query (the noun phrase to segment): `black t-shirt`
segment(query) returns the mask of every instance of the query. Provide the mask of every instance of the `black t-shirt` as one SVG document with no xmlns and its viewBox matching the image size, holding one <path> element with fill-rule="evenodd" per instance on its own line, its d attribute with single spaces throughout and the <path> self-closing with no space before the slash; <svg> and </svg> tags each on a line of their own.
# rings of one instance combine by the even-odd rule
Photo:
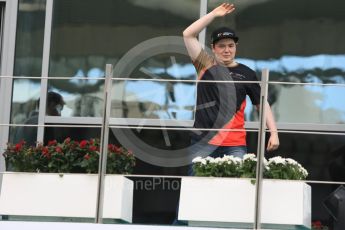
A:
<svg viewBox="0 0 345 230">
<path fill-rule="evenodd" d="M 194 64 L 199 76 L 198 80 L 211 82 L 197 82 L 197 102 L 194 126 L 195 128 L 218 129 L 224 128 L 237 129 L 244 129 L 244 112 L 246 100 L 247 94 L 254 105 L 260 104 L 260 85 L 257 83 L 237 83 L 231 82 L 223 83 L 223 81 L 258 81 L 255 72 L 248 67 L 242 64 L 232 67 L 226 67 L 216 63 L 214 57 L 210 56 L 203 50 L 199 55 Z M 198 139 L 202 139 L 210 143 L 210 144 L 232 146 L 245 145 L 245 132 L 228 132 L 224 133 L 224 131 L 212 132 L 203 131 L 198 133 L 193 133 L 193 138 Z"/>
</svg>

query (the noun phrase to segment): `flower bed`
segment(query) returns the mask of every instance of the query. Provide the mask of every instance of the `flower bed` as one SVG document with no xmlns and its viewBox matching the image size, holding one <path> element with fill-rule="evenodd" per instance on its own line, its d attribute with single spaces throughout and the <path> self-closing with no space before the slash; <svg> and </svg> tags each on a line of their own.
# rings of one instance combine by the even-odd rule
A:
<svg viewBox="0 0 345 230">
<path fill-rule="evenodd" d="M 46 146 L 39 144 L 36 146 L 27 146 L 24 140 L 16 144 L 8 143 L 7 148 L 3 154 L 8 171 L 23 172 L 40 172 L 63 173 L 98 173 L 100 144 L 98 139 L 83 140 L 79 142 L 67 138 L 61 143 L 59 143 L 55 140 L 51 141 L 50 140 Z M 108 145 L 107 160 L 107 173 L 112 174 L 127 174 L 132 173 L 135 163 L 135 158 L 132 152 L 124 148 L 110 144 Z"/>
<path fill-rule="evenodd" d="M 206 158 L 198 157 L 193 159 L 193 169 L 196 176 L 230 177 L 255 178 L 256 171 L 257 157 L 253 154 L 245 154 L 243 159 L 231 156 L 225 156 L 221 158 L 204 157 Z M 300 180 L 304 180 L 308 176 L 308 172 L 296 161 L 290 158 L 283 158 L 279 156 L 277 157 L 273 157 L 268 160 L 264 159 L 264 178 L 281 179 Z"/>
</svg>

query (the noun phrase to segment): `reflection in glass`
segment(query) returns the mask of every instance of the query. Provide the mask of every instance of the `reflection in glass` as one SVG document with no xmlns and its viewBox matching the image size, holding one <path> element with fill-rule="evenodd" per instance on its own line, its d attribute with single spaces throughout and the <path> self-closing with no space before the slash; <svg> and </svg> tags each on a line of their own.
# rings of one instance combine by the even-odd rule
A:
<svg viewBox="0 0 345 230">
<path fill-rule="evenodd" d="M 176 83 L 162 83 L 142 81 L 129 81 L 125 83 L 124 96 L 122 103 L 125 106 L 122 108 L 123 112 L 121 117 L 132 118 L 149 118 L 172 119 L 189 120 L 193 119 L 193 109 L 195 102 L 195 88 L 192 84 Z M 113 116 L 117 116 L 115 112 Z"/>
<path fill-rule="evenodd" d="M 40 80 L 24 80 L 20 79 L 14 81 L 13 90 L 13 98 L 11 114 L 11 123 L 16 124 L 36 124 L 37 126 L 38 120 L 39 103 L 40 91 Z M 11 127 L 9 140 L 16 143 L 23 139 L 30 142 L 30 143 L 34 143 L 36 139 L 37 128 L 28 127 L 29 130 L 31 128 L 33 132 L 28 132 L 26 136 L 23 132 L 24 127 L 16 126 L 18 127 Z"/>
<path fill-rule="evenodd" d="M 278 122 L 323 123 L 329 123 L 336 124 L 345 122 L 345 105 L 342 100 L 337 99 L 345 97 L 345 70 L 342 63 L 345 59 L 344 55 L 319 55 L 310 57 L 291 57 L 293 56 L 283 57 L 278 60 L 264 60 L 238 59 L 240 62 L 245 64 L 257 71 L 258 75 L 263 68 L 269 68 L 270 72 L 270 82 L 283 82 L 304 83 L 329 84 L 339 84 L 339 86 L 324 86 L 302 85 L 276 84 L 270 83 L 269 87 L 268 98 L 273 110 L 275 117 Z M 253 107 L 246 110 L 246 118 L 250 121 L 257 121 L 257 114 L 253 111 Z"/>
<path fill-rule="evenodd" d="M 237 48 L 237 61 L 251 67 L 260 77 L 262 68 L 268 68 L 270 72 L 270 81 L 276 81 L 302 83 L 322 83 L 345 84 L 345 70 L 344 66 L 345 58 L 345 45 L 337 40 L 344 40 L 345 35 L 340 28 L 344 27 L 345 17 L 338 9 L 344 6 L 344 2 L 336 1 L 333 8 L 325 11 L 322 1 L 315 1 L 312 7 L 313 11 L 308 11 L 311 5 L 304 1 L 300 1 L 297 5 L 291 4 L 291 1 L 250 1 L 246 2 L 235 0 L 236 12 L 228 17 L 216 19 L 207 29 L 206 44 L 210 44 L 210 33 L 219 26 L 226 26 L 234 28 L 239 37 L 239 42 Z M 307 87 L 291 87 L 284 85 L 270 85 L 270 94 L 273 98 L 272 107 L 278 121 L 287 122 L 344 123 L 343 103 L 342 106 L 334 95 L 338 93 L 340 98 L 344 97 L 345 87 L 315 88 L 311 90 Z M 214 1 L 208 1 L 208 12 L 223 1 L 219 0 Z M 246 116 L 250 121 L 256 120 L 253 111 L 248 109 Z M 284 111 L 293 109 L 291 118 Z M 305 109 L 310 113 L 310 118 L 301 112 Z M 303 105 L 297 109 L 295 103 Z M 316 114 L 311 114 L 313 108 Z"/>
<path fill-rule="evenodd" d="M 345 97 L 345 86 L 323 86 L 301 85 L 285 85 L 270 85 L 269 89 L 273 93 L 269 93 L 275 98 L 272 108 L 275 114 L 276 120 L 279 122 L 311 123 L 332 124 L 341 124 L 345 123 L 345 102 L 338 99 Z"/>
<path fill-rule="evenodd" d="M 33 76 L 37 77 L 41 76 L 42 62 L 44 30 L 45 14 L 45 10 L 46 0 L 19 0 L 18 5 L 17 32 L 16 30 L 16 47 L 14 65 L 14 76 Z"/>
<path fill-rule="evenodd" d="M 73 79 L 68 80 L 50 80 L 49 83 L 48 91 L 53 91 L 57 92 L 63 96 L 65 104 L 61 113 L 61 117 L 70 117 L 74 116 L 79 117 L 98 117 L 102 116 L 103 102 L 103 80 L 95 81 L 97 80 Z M 74 93 L 79 91 L 79 95 Z"/>
<path fill-rule="evenodd" d="M 14 64 L 14 76 L 29 76 L 40 77 L 41 75 L 42 63 L 45 11 L 45 0 L 36 0 L 32 1 L 26 0 L 20 0 L 18 6 L 18 13 L 16 37 L 16 48 Z M 35 123 L 32 119 L 38 111 L 38 106 L 37 101 L 40 96 L 40 81 L 31 79 L 14 79 L 13 83 L 11 115 L 11 123 L 20 124 L 28 123 L 27 124 Z M 10 140 L 12 141 L 16 139 L 16 133 L 18 133 L 20 127 L 10 127 Z"/>
<path fill-rule="evenodd" d="M 167 5 L 163 4 L 158 5 L 155 1 L 146 1 L 144 5 L 139 1 L 107 1 L 97 4 L 90 0 L 60 0 L 54 2 L 54 9 L 49 76 L 58 77 L 87 77 L 87 80 L 49 81 L 49 87 L 69 96 L 66 103 L 73 111 L 62 116 L 101 116 L 97 108 L 87 112 L 83 107 L 97 107 L 103 97 L 103 81 L 91 79 L 97 77 L 104 77 L 104 69 L 106 64 L 116 64 L 131 48 L 148 39 L 160 36 L 180 36 L 185 26 L 189 24 L 198 17 L 199 7 L 199 1 L 191 1 L 186 3 L 166 1 Z M 151 71 L 153 67 L 157 72 L 167 69 L 166 63 L 160 60 L 145 66 Z M 181 64 L 178 59 L 178 64 L 168 71 L 170 75 L 176 69 L 184 72 L 185 60 Z M 156 117 L 160 117 L 175 113 L 174 108 L 169 109 Z M 176 116 L 190 117 L 190 115 L 178 115 Z M 119 115 L 114 117 L 122 117 L 122 111 Z M 162 93 L 156 97 L 162 97 Z M 137 91 L 142 90 L 137 87 Z"/>
<path fill-rule="evenodd" d="M 194 119 L 195 94 L 195 83 L 191 82 L 174 82 L 152 81 L 120 81 L 118 80 L 114 82 L 113 98 L 114 110 L 111 116 L 129 118 L 150 118 L 188 120 Z M 157 55 L 152 57 L 148 57 L 129 73 L 132 78 L 141 79 L 146 79 L 183 80 L 196 80 L 196 73 L 194 67 L 190 62 L 189 57 L 177 54 L 165 54 L 163 55 Z"/>
</svg>

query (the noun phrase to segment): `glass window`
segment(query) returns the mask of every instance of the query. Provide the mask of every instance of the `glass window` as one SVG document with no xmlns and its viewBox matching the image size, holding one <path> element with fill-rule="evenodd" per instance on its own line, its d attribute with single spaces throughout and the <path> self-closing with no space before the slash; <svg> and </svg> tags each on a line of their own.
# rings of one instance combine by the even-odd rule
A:
<svg viewBox="0 0 345 230">
<path fill-rule="evenodd" d="M 210 44 L 210 35 L 213 30 L 221 26 L 227 26 L 235 29 L 239 39 L 237 50 L 237 61 L 247 65 L 260 75 L 263 68 L 268 68 L 270 72 L 270 81 L 280 81 L 292 83 L 323 83 L 344 84 L 345 80 L 344 76 L 345 46 L 342 41 L 345 37 L 345 33 L 341 32 L 345 22 L 345 17 L 339 9 L 345 5 L 343 1 L 335 1 L 333 7 L 325 9 L 322 1 L 316 1 L 312 6 L 313 10 L 309 11 L 311 5 L 306 1 L 291 5 L 291 1 L 271 1 L 259 2 L 253 1 L 245 2 L 237 0 L 233 2 L 236 7 L 235 13 L 227 17 L 217 19 L 207 28 L 206 44 Z M 285 122 L 338 123 L 344 123 L 344 106 L 339 104 L 336 95 L 342 96 L 345 92 L 345 87 L 298 86 L 276 85 L 270 87 L 273 108 L 278 121 Z M 223 1 L 208 1 L 208 12 L 218 5 Z M 247 120 L 254 121 L 256 117 L 250 115 L 253 108 L 251 106 L 247 111 Z M 289 117 L 285 112 L 288 108 Z"/>
<path fill-rule="evenodd" d="M 16 49 L 15 53 L 14 74 L 16 76 L 22 76 L 39 77 L 41 76 L 42 62 L 43 46 L 45 15 L 45 10 L 46 0 L 19 0 L 18 9 L 17 29 L 16 38 Z"/>
<path fill-rule="evenodd" d="M 304 85 L 286 85 L 282 84 L 280 85 L 270 85 L 271 98 L 274 99 L 272 108 L 275 113 L 276 120 L 279 122 L 304 123 L 337 124 L 345 124 L 345 102 L 338 99 L 345 97 L 345 86 L 326 86 Z"/>
<path fill-rule="evenodd" d="M 63 0 L 54 2 L 54 12 L 52 30 L 52 36 L 49 77 L 87 77 L 87 80 L 49 80 L 49 87 L 59 91 L 66 96 L 66 103 L 71 112 L 62 116 L 101 116 L 103 96 L 103 81 L 94 79 L 104 76 L 104 69 L 106 64 L 118 64 L 128 52 L 150 39 L 154 39 L 160 36 L 181 36 L 183 29 L 199 16 L 199 1 L 188 1 L 184 3 L 179 2 L 163 1 L 159 5 L 154 1 L 141 2 L 137 1 L 116 1 L 104 0 L 101 5 L 89 0 L 78 0 L 72 1 Z M 137 118 L 147 117 L 154 118 L 191 119 L 193 115 L 191 107 L 195 104 L 191 84 L 180 83 L 174 84 L 163 82 L 156 82 L 124 81 L 115 83 L 112 117 Z M 140 53 L 140 47 L 136 54 L 137 61 L 135 66 L 130 64 L 133 60 L 128 61 L 129 75 L 124 77 L 134 78 L 183 79 L 195 78 L 194 69 L 187 55 L 182 55 L 177 48 L 175 53 L 165 51 L 161 44 L 157 44 L 162 52 L 155 53 L 150 50 Z M 183 95 L 188 89 L 189 98 L 182 101 Z"/>
<path fill-rule="evenodd" d="M 58 143 L 62 143 L 66 138 L 70 138 L 72 140 L 80 142 L 80 141 L 85 140 L 96 139 L 100 140 L 100 128 L 86 128 L 62 127 L 58 127 L 48 126 L 51 124 L 47 124 L 47 127 L 45 127 L 45 134 L 44 143 L 46 144 L 50 141 L 54 141 L 55 139 Z"/>
<path fill-rule="evenodd" d="M 40 80 L 42 65 L 43 43 L 45 15 L 45 0 L 20 0 L 18 6 L 18 13 L 16 39 L 16 47 L 14 65 L 14 76 L 36 77 L 39 79 L 14 79 L 13 83 L 11 117 L 11 123 L 18 124 L 37 124 L 38 118 L 38 100 L 40 97 Z M 36 135 L 23 136 L 21 131 L 22 127 L 13 127 L 10 131 L 10 140 L 15 141 L 29 138 L 33 140 L 36 140 Z"/>
</svg>

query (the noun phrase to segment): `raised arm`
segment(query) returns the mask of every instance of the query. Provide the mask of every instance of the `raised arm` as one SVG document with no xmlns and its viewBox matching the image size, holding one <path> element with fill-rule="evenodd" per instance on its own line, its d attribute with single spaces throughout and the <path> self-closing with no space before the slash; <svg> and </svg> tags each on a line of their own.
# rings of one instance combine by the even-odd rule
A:
<svg viewBox="0 0 345 230">
<path fill-rule="evenodd" d="M 233 12 L 235 9 L 233 4 L 225 3 L 224 3 L 214 9 L 209 13 L 199 19 L 193 23 L 183 31 L 183 36 L 186 47 L 189 55 L 193 61 L 196 59 L 200 52 L 202 48 L 202 47 L 197 38 L 198 34 L 217 17 L 222 17 Z"/>
</svg>

